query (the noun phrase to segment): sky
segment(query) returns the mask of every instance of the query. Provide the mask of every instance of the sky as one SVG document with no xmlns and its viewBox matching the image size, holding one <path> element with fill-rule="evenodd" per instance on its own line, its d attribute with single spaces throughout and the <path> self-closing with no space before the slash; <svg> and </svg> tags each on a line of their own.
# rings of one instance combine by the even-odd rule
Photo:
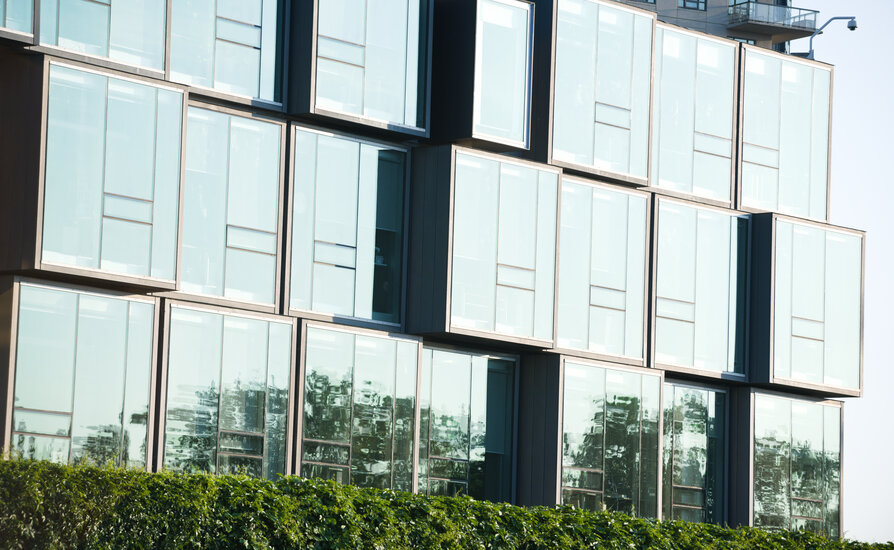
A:
<svg viewBox="0 0 894 550">
<path fill-rule="evenodd" d="M 867 231 L 866 251 L 864 341 L 864 398 L 846 400 L 844 411 L 843 527 L 845 538 L 874 542 L 894 541 L 894 521 L 891 516 L 891 496 L 894 491 L 894 406 L 894 373 L 886 346 L 894 337 L 894 323 L 890 314 L 894 307 L 894 171 L 884 168 L 894 157 L 894 107 L 890 99 L 894 84 L 894 59 L 891 55 L 894 39 L 890 34 L 890 23 L 894 18 L 894 2 L 890 0 L 796 0 L 795 6 L 819 10 L 817 26 L 834 16 L 856 16 L 859 30 L 847 31 L 847 21 L 835 21 L 814 41 L 815 59 L 834 65 L 831 177 L 831 223 Z M 809 50 L 806 39 L 792 42 L 791 52 Z"/>
</svg>

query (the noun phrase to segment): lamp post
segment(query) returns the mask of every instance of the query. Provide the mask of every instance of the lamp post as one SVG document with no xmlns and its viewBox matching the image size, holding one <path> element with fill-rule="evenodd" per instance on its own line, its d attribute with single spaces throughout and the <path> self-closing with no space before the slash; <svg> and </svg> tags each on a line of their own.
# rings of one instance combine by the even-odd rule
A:
<svg viewBox="0 0 894 550">
<path fill-rule="evenodd" d="M 857 23 L 855 17 L 849 16 L 837 16 L 831 18 L 811 35 L 809 41 L 809 52 L 805 54 L 794 54 L 796 55 L 800 55 L 812 60 L 814 59 L 813 39 L 819 34 L 831 23 L 836 20 L 849 20 L 847 26 L 849 30 L 854 31 L 857 29 Z"/>
</svg>

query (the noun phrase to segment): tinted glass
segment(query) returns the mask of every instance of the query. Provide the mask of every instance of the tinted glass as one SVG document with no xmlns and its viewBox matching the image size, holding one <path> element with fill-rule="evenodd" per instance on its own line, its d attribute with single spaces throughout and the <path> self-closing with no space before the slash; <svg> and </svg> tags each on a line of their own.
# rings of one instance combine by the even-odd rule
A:
<svg viewBox="0 0 894 550">
<path fill-rule="evenodd" d="M 455 177 L 451 303 L 451 322 L 453 326 L 547 340 L 552 340 L 554 284 L 557 175 L 527 167 L 457 152 Z"/>
<path fill-rule="evenodd" d="M 742 130 L 742 201 L 745 206 L 821 220 L 827 219 L 827 199 L 831 69 L 804 62 L 747 50 L 745 57 Z"/>
<path fill-rule="evenodd" d="M 0 5 L 0 27 L 10 30 L 31 34 L 33 31 L 33 0 L 8 0 Z"/>
<path fill-rule="evenodd" d="M 644 311 L 647 201 L 644 196 L 620 192 L 565 179 L 562 185 L 562 203 L 559 266 L 559 281 L 557 331 L 557 342 L 560 347 L 579 349 L 598 353 L 643 358 L 643 321 Z"/>
</svg>

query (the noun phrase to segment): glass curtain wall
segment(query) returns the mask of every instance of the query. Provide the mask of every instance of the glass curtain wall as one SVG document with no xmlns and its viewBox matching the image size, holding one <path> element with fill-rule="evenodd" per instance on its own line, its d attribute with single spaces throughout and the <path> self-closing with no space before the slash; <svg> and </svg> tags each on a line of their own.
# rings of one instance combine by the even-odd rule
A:
<svg viewBox="0 0 894 550">
<path fill-rule="evenodd" d="M 315 88 L 315 107 L 407 127 L 423 128 L 425 124 L 425 89 L 427 56 L 428 0 L 323 0 L 318 3 Z"/>
<path fill-rule="evenodd" d="M 181 130 L 183 93 L 95 73 L 52 64 L 49 70 L 43 224 L 41 258 L 43 262 L 170 281 L 174 281 L 179 211 Z"/>
<path fill-rule="evenodd" d="M 656 289 L 655 294 L 655 361 L 660 364 L 692 368 L 721 373 L 744 374 L 744 336 L 745 326 L 748 237 L 749 219 L 718 210 L 689 206 L 679 202 L 659 199 Z"/>
<path fill-rule="evenodd" d="M 780 220 L 776 221 L 775 237 L 774 350 L 773 377 L 856 390 L 860 388 L 862 295 L 862 239 L 860 235 L 824 229 L 816 226 Z"/>
<path fill-rule="evenodd" d="M 664 384 L 664 420 L 662 518 L 667 519 L 723 524 L 724 520 L 725 495 L 724 490 L 726 415 L 726 392 L 673 384 Z"/>
<path fill-rule="evenodd" d="M 465 494 L 477 499 L 508 502 L 512 499 L 514 387 L 515 361 L 511 359 L 456 351 L 424 348 L 423 352 L 421 382 L 418 490 L 421 494 L 452 496 Z"/>
<path fill-rule="evenodd" d="M 274 102 L 280 101 L 280 42 L 282 9 L 281 0 L 172 0 L 170 59 L 171 79 L 182 83 L 214 89 L 224 92 Z"/>
<path fill-rule="evenodd" d="M 766 395 L 756 394 L 754 398 L 754 472 L 760 473 L 754 477 L 754 523 L 755 527 L 814 531 L 835 538 L 840 537 L 841 445 L 841 407 L 801 401 Z"/>
<path fill-rule="evenodd" d="M 63 463 L 105 465 L 145 468 L 147 463 L 147 438 L 154 341 L 154 303 L 22 283 L 19 296 L 11 450 L 15 456 Z"/>
<path fill-rule="evenodd" d="M 84 54 L 111 59 L 126 64 L 158 70 L 164 70 L 165 27 L 166 23 L 166 0 L 40 0 L 40 42 Z M 7 10 L 14 5 L 19 18 L 24 17 L 23 2 L 19 0 L 3 0 L 0 5 L 7 3 Z"/>
<path fill-rule="evenodd" d="M 581 181 L 563 178 L 562 187 L 558 294 L 557 343 L 558 347 L 585 350 L 597 353 L 643 359 L 646 255 L 647 196 L 590 185 Z"/>
<path fill-rule="evenodd" d="M 455 154 L 455 166 L 451 298 L 451 325 L 455 327 L 551 341 L 553 337 L 553 317 L 558 173 L 543 171 L 527 166 L 461 152 Z"/>
<path fill-rule="evenodd" d="M 738 49 L 736 44 L 714 40 L 704 36 L 658 27 L 656 32 L 655 85 L 653 97 L 652 160 L 651 185 L 724 202 L 731 202 L 734 106 L 737 91 L 735 72 Z"/>
<path fill-rule="evenodd" d="M 206 311 L 173 305 L 170 309 L 169 341 L 167 363 L 167 398 L 163 465 L 165 469 L 187 472 L 240 473 L 274 480 L 286 470 L 286 438 L 290 408 L 289 393 L 291 382 L 292 324 Z"/>
<path fill-rule="evenodd" d="M 612 369 L 566 360 L 564 370 L 562 461 L 562 503 L 593 510 L 607 509 L 647 518 L 658 518 L 659 463 L 661 398 L 661 379 L 659 375 Z"/>
<path fill-rule="evenodd" d="M 594 0 L 558 0 L 554 85 L 552 158 L 557 161 L 642 179 L 648 176 L 650 99 L 652 70 L 652 40 L 654 20 L 651 16 Z"/>
<path fill-rule="evenodd" d="M 403 215 L 406 163 L 406 152 L 347 138 L 321 134 L 296 128 L 294 134 L 294 163 L 292 211 L 290 308 L 399 323 L 402 292 Z"/>
<path fill-rule="evenodd" d="M 748 49 L 745 56 L 742 127 L 742 205 L 751 208 L 773 211 L 824 221 L 827 217 L 827 196 L 831 84 L 831 68 Z"/>
<path fill-rule="evenodd" d="M 533 4 L 515 0 L 479 0 L 477 6 L 474 103 L 473 110 L 473 134 L 525 146 L 528 142 L 528 135 L 531 69 L 533 48 L 532 31 L 534 11 Z"/>
<path fill-rule="evenodd" d="M 361 486 L 408 491 L 413 491 L 416 392 L 419 343 L 414 341 L 309 326 L 306 333 L 305 356 L 305 394 L 300 475 L 307 477 L 323 478 Z"/>
<path fill-rule="evenodd" d="M 33 34 L 33 0 L 0 0 L 0 28 L 29 34 Z"/>
<path fill-rule="evenodd" d="M 276 295 L 280 185 L 282 125 L 198 108 L 189 107 L 188 122 L 181 264 L 181 291 L 262 304 L 274 304 Z"/>
</svg>

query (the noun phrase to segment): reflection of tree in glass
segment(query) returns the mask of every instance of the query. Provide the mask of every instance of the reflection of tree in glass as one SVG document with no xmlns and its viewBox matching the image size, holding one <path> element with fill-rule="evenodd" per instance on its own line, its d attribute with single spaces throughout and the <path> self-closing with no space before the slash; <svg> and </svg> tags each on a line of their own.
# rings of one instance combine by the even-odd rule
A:
<svg viewBox="0 0 894 550">
<path fill-rule="evenodd" d="M 265 385 L 250 381 L 246 383 L 237 378 L 232 384 L 226 384 L 223 388 L 220 404 L 219 419 L 221 428 L 248 432 L 259 433 L 263 432 L 266 389 Z"/>
<path fill-rule="evenodd" d="M 189 386 L 178 386 L 176 396 L 168 406 L 167 417 L 165 463 L 165 468 L 188 472 L 216 472 L 216 458 L 219 392 L 212 383 L 208 388 L 197 388 Z"/>
<path fill-rule="evenodd" d="M 108 424 L 99 426 L 88 426 L 88 435 L 73 437 L 72 464 L 108 465 L 118 465 L 120 455 L 121 425 Z"/>
<path fill-rule="evenodd" d="M 350 422 L 352 386 L 350 375 L 340 380 L 330 380 L 330 376 L 312 371 L 306 374 L 306 384 L 304 416 L 304 436 L 309 438 L 348 443 L 350 434 Z"/>
<path fill-rule="evenodd" d="M 767 436 L 756 438 L 754 446 L 754 520 L 755 526 L 770 528 L 788 528 L 790 511 L 789 504 L 789 471 L 790 441 L 787 433 L 780 437 L 774 432 Z"/>
</svg>

